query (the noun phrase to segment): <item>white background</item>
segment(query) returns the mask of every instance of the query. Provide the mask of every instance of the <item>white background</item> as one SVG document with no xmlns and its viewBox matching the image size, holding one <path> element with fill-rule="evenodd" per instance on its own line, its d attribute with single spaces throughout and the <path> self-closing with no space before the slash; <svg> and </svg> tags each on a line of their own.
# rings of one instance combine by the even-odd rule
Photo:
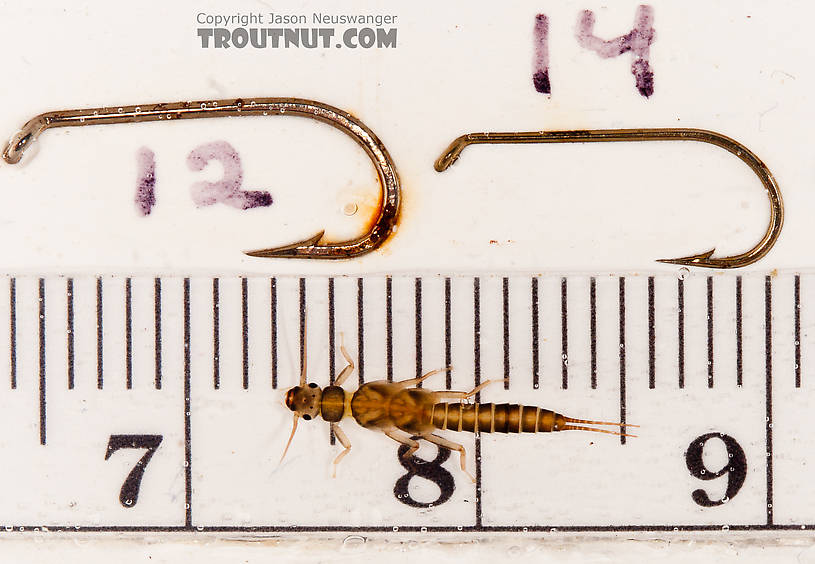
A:
<svg viewBox="0 0 815 564">
<path fill-rule="evenodd" d="M 5 273 L 202 273 L 281 274 L 285 273 L 641 271 L 676 272 L 652 259 L 687 255 L 715 247 L 724 255 L 751 247 L 766 229 L 767 201 L 756 178 L 739 160 L 711 146 L 687 144 L 471 147 L 447 173 L 435 173 L 431 164 L 452 139 L 464 132 L 627 127 L 696 127 L 716 130 L 747 145 L 767 163 L 781 186 L 787 213 L 784 231 L 772 253 L 750 270 L 811 267 L 807 254 L 814 181 L 808 142 L 813 81 L 808 43 L 810 7 L 805 3 L 653 2 L 657 35 L 651 51 L 656 93 L 647 101 L 635 91 L 628 55 L 605 61 L 576 45 L 574 27 L 580 10 L 590 8 L 597 14 L 596 35 L 611 38 L 630 30 L 637 2 L 587 2 L 521 2 L 508 5 L 422 2 L 406 3 L 345 2 L 329 11 L 398 14 L 399 46 L 393 50 L 203 50 L 195 33 L 197 13 L 267 12 L 312 14 L 317 2 L 235 2 L 227 9 L 215 2 L 112 4 L 92 2 L 33 7 L 12 2 L 0 2 L 4 72 L 0 129 L 10 135 L 31 116 L 53 109 L 257 96 L 286 96 L 316 99 L 352 112 L 377 133 L 393 156 L 402 182 L 404 202 L 398 233 L 380 250 L 356 260 L 336 263 L 252 259 L 238 251 L 297 240 L 326 227 L 333 238 L 356 234 L 378 189 L 367 157 L 337 131 L 308 120 L 276 117 L 56 130 L 44 133 L 34 156 L 21 166 L 0 165 L 0 181 L 7 199 L 0 223 Z M 187 170 L 184 158 L 195 146 L 219 139 L 227 140 L 240 152 L 246 174 L 245 189 L 269 189 L 276 201 L 271 208 L 241 212 L 224 206 L 196 209 L 188 196 L 191 183 L 221 177 L 217 164 L 198 174 Z M 540 11 L 549 15 L 552 96 L 539 95 L 531 86 L 532 22 Z M 157 205 L 149 219 L 135 214 L 136 151 L 144 145 L 157 153 Z M 732 549 L 716 545 L 694 550 L 722 559 Z M 341 212 L 348 201 L 357 203 L 361 211 L 351 219 Z M 570 545 L 571 556 L 606 549 Z M 63 551 L 65 545 L 45 543 L 43 550 Z"/>
<path fill-rule="evenodd" d="M 805 4 L 733 6 L 728 3 L 654 3 L 657 36 L 651 50 L 656 92 L 647 100 L 635 91 L 628 55 L 606 61 L 578 46 L 572 34 L 580 8 L 596 10 L 596 34 L 611 38 L 631 29 L 636 2 L 617 4 L 613 9 L 596 2 L 520 3 L 500 7 L 421 2 L 381 9 L 399 16 L 399 47 L 392 50 L 202 49 L 196 34 L 197 12 L 222 13 L 221 3 L 146 3 L 117 10 L 102 2 L 39 10 L 8 2 L 3 13 L 6 85 L 0 127 L 10 135 L 31 116 L 54 109 L 232 97 L 289 96 L 317 99 L 354 113 L 378 134 L 392 154 L 402 181 L 404 198 L 399 233 L 378 253 L 340 264 L 254 260 L 235 251 L 294 241 L 326 227 L 330 238 L 357 233 L 378 187 L 366 156 L 336 130 L 306 119 L 282 117 L 117 126 L 48 131 L 27 166 L 3 166 L 0 175 L 14 213 L 4 217 L 4 263 L 9 270 L 90 268 L 109 271 L 218 269 L 245 272 L 366 272 L 382 270 L 568 270 L 665 268 L 652 261 L 716 248 L 726 254 L 751 247 L 766 230 L 767 200 L 756 178 L 738 159 L 712 146 L 688 143 L 471 147 L 447 173 L 436 173 L 431 164 L 452 139 L 465 132 L 626 127 L 699 127 L 717 130 L 747 145 L 767 163 L 781 186 L 788 212 L 784 234 L 770 257 L 756 268 L 803 266 L 799 244 L 807 239 L 813 179 L 806 140 L 813 78 L 808 73 Z M 195 146 L 218 139 L 228 140 L 242 155 L 248 189 L 270 189 L 276 203 L 270 208 L 241 212 L 222 205 L 196 210 L 187 193 L 192 182 L 221 177 L 216 163 L 200 174 L 186 169 L 185 157 Z M 531 88 L 532 20 L 538 11 L 550 16 L 551 98 Z M 136 152 L 143 145 L 156 151 L 157 203 L 152 217 L 140 219 L 134 211 Z M 311 13 L 315 5 L 295 2 L 268 5 L 232 3 L 233 10 Z M 358 203 L 361 212 L 349 219 L 341 210 L 349 200 Z M 375 11 L 380 3 L 360 3 L 334 7 Z"/>
</svg>

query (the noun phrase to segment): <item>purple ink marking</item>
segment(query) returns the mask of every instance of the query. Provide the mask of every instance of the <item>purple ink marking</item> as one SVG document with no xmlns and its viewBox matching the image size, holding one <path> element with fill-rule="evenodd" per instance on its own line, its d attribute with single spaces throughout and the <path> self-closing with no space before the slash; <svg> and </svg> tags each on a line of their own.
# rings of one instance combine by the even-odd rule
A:
<svg viewBox="0 0 815 564">
<path fill-rule="evenodd" d="M 548 30 L 549 26 L 548 17 L 544 14 L 539 14 L 535 16 L 534 35 L 534 61 L 533 84 L 537 92 L 545 94 L 551 94 L 551 88 L 549 78 L 549 63 Z"/>
<path fill-rule="evenodd" d="M 143 216 L 149 215 L 156 202 L 155 195 L 155 156 L 153 151 L 146 147 L 138 149 L 137 156 L 138 180 L 135 201 L 138 212 Z"/>
<path fill-rule="evenodd" d="M 595 19 L 594 13 L 589 10 L 583 11 L 578 23 L 576 34 L 578 43 L 583 47 L 595 51 L 601 58 L 613 58 L 631 50 L 634 59 L 631 70 L 635 78 L 637 90 L 645 97 L 650 97 L 654 91 L 654 75 L 650 67 L 649 60 L 650 46 L 654 39 L 655 33 L 653 26 L 653 8 L 649 5 L 640 5 L 636 11 L 634 28 L 627 34 L 607 41 L 593 35 Z"/>
<path fill-rule="evenodd" d="M 216 141 L 211 143 L 198 146 L 188 155 L 187 162 L 189 169 L 195 171 L 202 171 L 211 160 L 217 160 L 222 164 L 224 171 L 223 178 L 216 182 L 201 181 L 194 183 L 191 187 L 191 196 L 196 205 L 200 207 L 212 205 L 219 202 L 240 209 L 248 209 L 256 207 L 266 207 L 272 205 L 272 197 L 267 191 L 244 191 L 240 189 L 243 181 L 243 173 L 240 158 L 236 150 L 227 141 Z"/>
</svg>

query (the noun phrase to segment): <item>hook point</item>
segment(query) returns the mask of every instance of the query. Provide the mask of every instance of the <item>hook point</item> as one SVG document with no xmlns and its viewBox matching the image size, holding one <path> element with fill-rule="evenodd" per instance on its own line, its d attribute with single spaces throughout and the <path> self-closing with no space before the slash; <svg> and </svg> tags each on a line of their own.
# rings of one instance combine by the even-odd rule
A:
<svg viewBox="0 0 815 564">
<path fill-rule="evenodd" d="M 715 251 L 715 248 L 705 252 L 694 255 L 672 259 L 658 259 L 657 262 L 684 266 L 713 267 L 717 266 L 710 260 Z"/>
<path fill-rule="evenodd" d="M 244 251 L 244 254 L 254 257 L 265 258 L 295 257 L 307 254 L 309 250 L 317 245 L 324 235 L 325 231 L 323 230 L 313 236 L 301 241 L 282 246 L 248 251 Z"/>
</svg>

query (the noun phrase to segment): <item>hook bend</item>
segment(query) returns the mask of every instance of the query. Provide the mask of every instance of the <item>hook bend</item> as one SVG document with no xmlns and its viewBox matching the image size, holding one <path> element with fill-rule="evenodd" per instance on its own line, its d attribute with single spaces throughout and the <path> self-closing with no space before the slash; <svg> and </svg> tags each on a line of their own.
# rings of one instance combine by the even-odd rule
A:
<svg viewBox="0 0 815 564">
<path fill-rule="evenodd" d="M 394 230 L 398 216 L 401 196 L 399 179 L 394 163 L 383 143 L 364 123 L 349 113 L 320 102 L 296 98 L 252 98 L 247 101 L 236 99 L 132 105 L 114 108 L 109 107 L 47 112 L 33 118 L 10 140 L 3 153 L 3 159 L 10 164 L 18 163 L 27 147 L 44 131 L 49 128 L 188 119 L 246 116 L 289 115 L 314 119 L 332 126 L 346 134 L 364 149 L 376 169 L 381 190 L 379 211 L 368 232 L 350 241 L 331 243 L 322 241 L 324 231 L 304 240 L 283 246 L 245 252 L 249 256 L 262 257 L 324 259 L 352 258 L 369 252 L 380 246 Z"/>
<path fill-rule="evenodd" d="M 767 229 L 760 241 L 752 248 L 740 254 L 722 257 L 713 257 L 714 249 L 698 254 L 672 259 L 659 259 L 658 262 L 687 266 L 728 269 L 747 266 L 763 258 L 772 248 L 779 236 L 783 225 L 784 211 L 780 190 L 770 170 L 755 154 L 742 144 L 722 134 L 708 130 L 685 128 L 658 128 L 654 129 L 623 129 L 556 131 L 471 133 L 463 135 L 454 140 L 436 161 L 434 167 L 436 171 L 443 172 L 458 159 L 462 151 L 469 145 L 478 144 L 573 143 L 604 142 L 685 141 L 694 141 L 708 143 L 722 148 L 741 159 L 760 178 L 770 202 L 770 217 Z"/>
</svg>

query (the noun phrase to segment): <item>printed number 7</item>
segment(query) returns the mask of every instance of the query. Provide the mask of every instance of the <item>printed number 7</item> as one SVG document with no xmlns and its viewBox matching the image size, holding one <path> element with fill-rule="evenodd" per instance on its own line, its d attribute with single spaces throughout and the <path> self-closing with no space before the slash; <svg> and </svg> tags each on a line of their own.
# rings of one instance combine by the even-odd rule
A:
<svg viewBox="0 0 815 564">
<path fill-rule="evenodd" d="M 126 478 L 122 486 L 119 498 L 122 505 L 127 508 L 135 506 L 144 472 L 147 465 L 164 438 L 160 435 L 111 435 L 109 441 L 104 459 L 108 460 L 112 454 L 121 449 L 147 449 L 147 451 L 136 464 Z"/>
</svg>

